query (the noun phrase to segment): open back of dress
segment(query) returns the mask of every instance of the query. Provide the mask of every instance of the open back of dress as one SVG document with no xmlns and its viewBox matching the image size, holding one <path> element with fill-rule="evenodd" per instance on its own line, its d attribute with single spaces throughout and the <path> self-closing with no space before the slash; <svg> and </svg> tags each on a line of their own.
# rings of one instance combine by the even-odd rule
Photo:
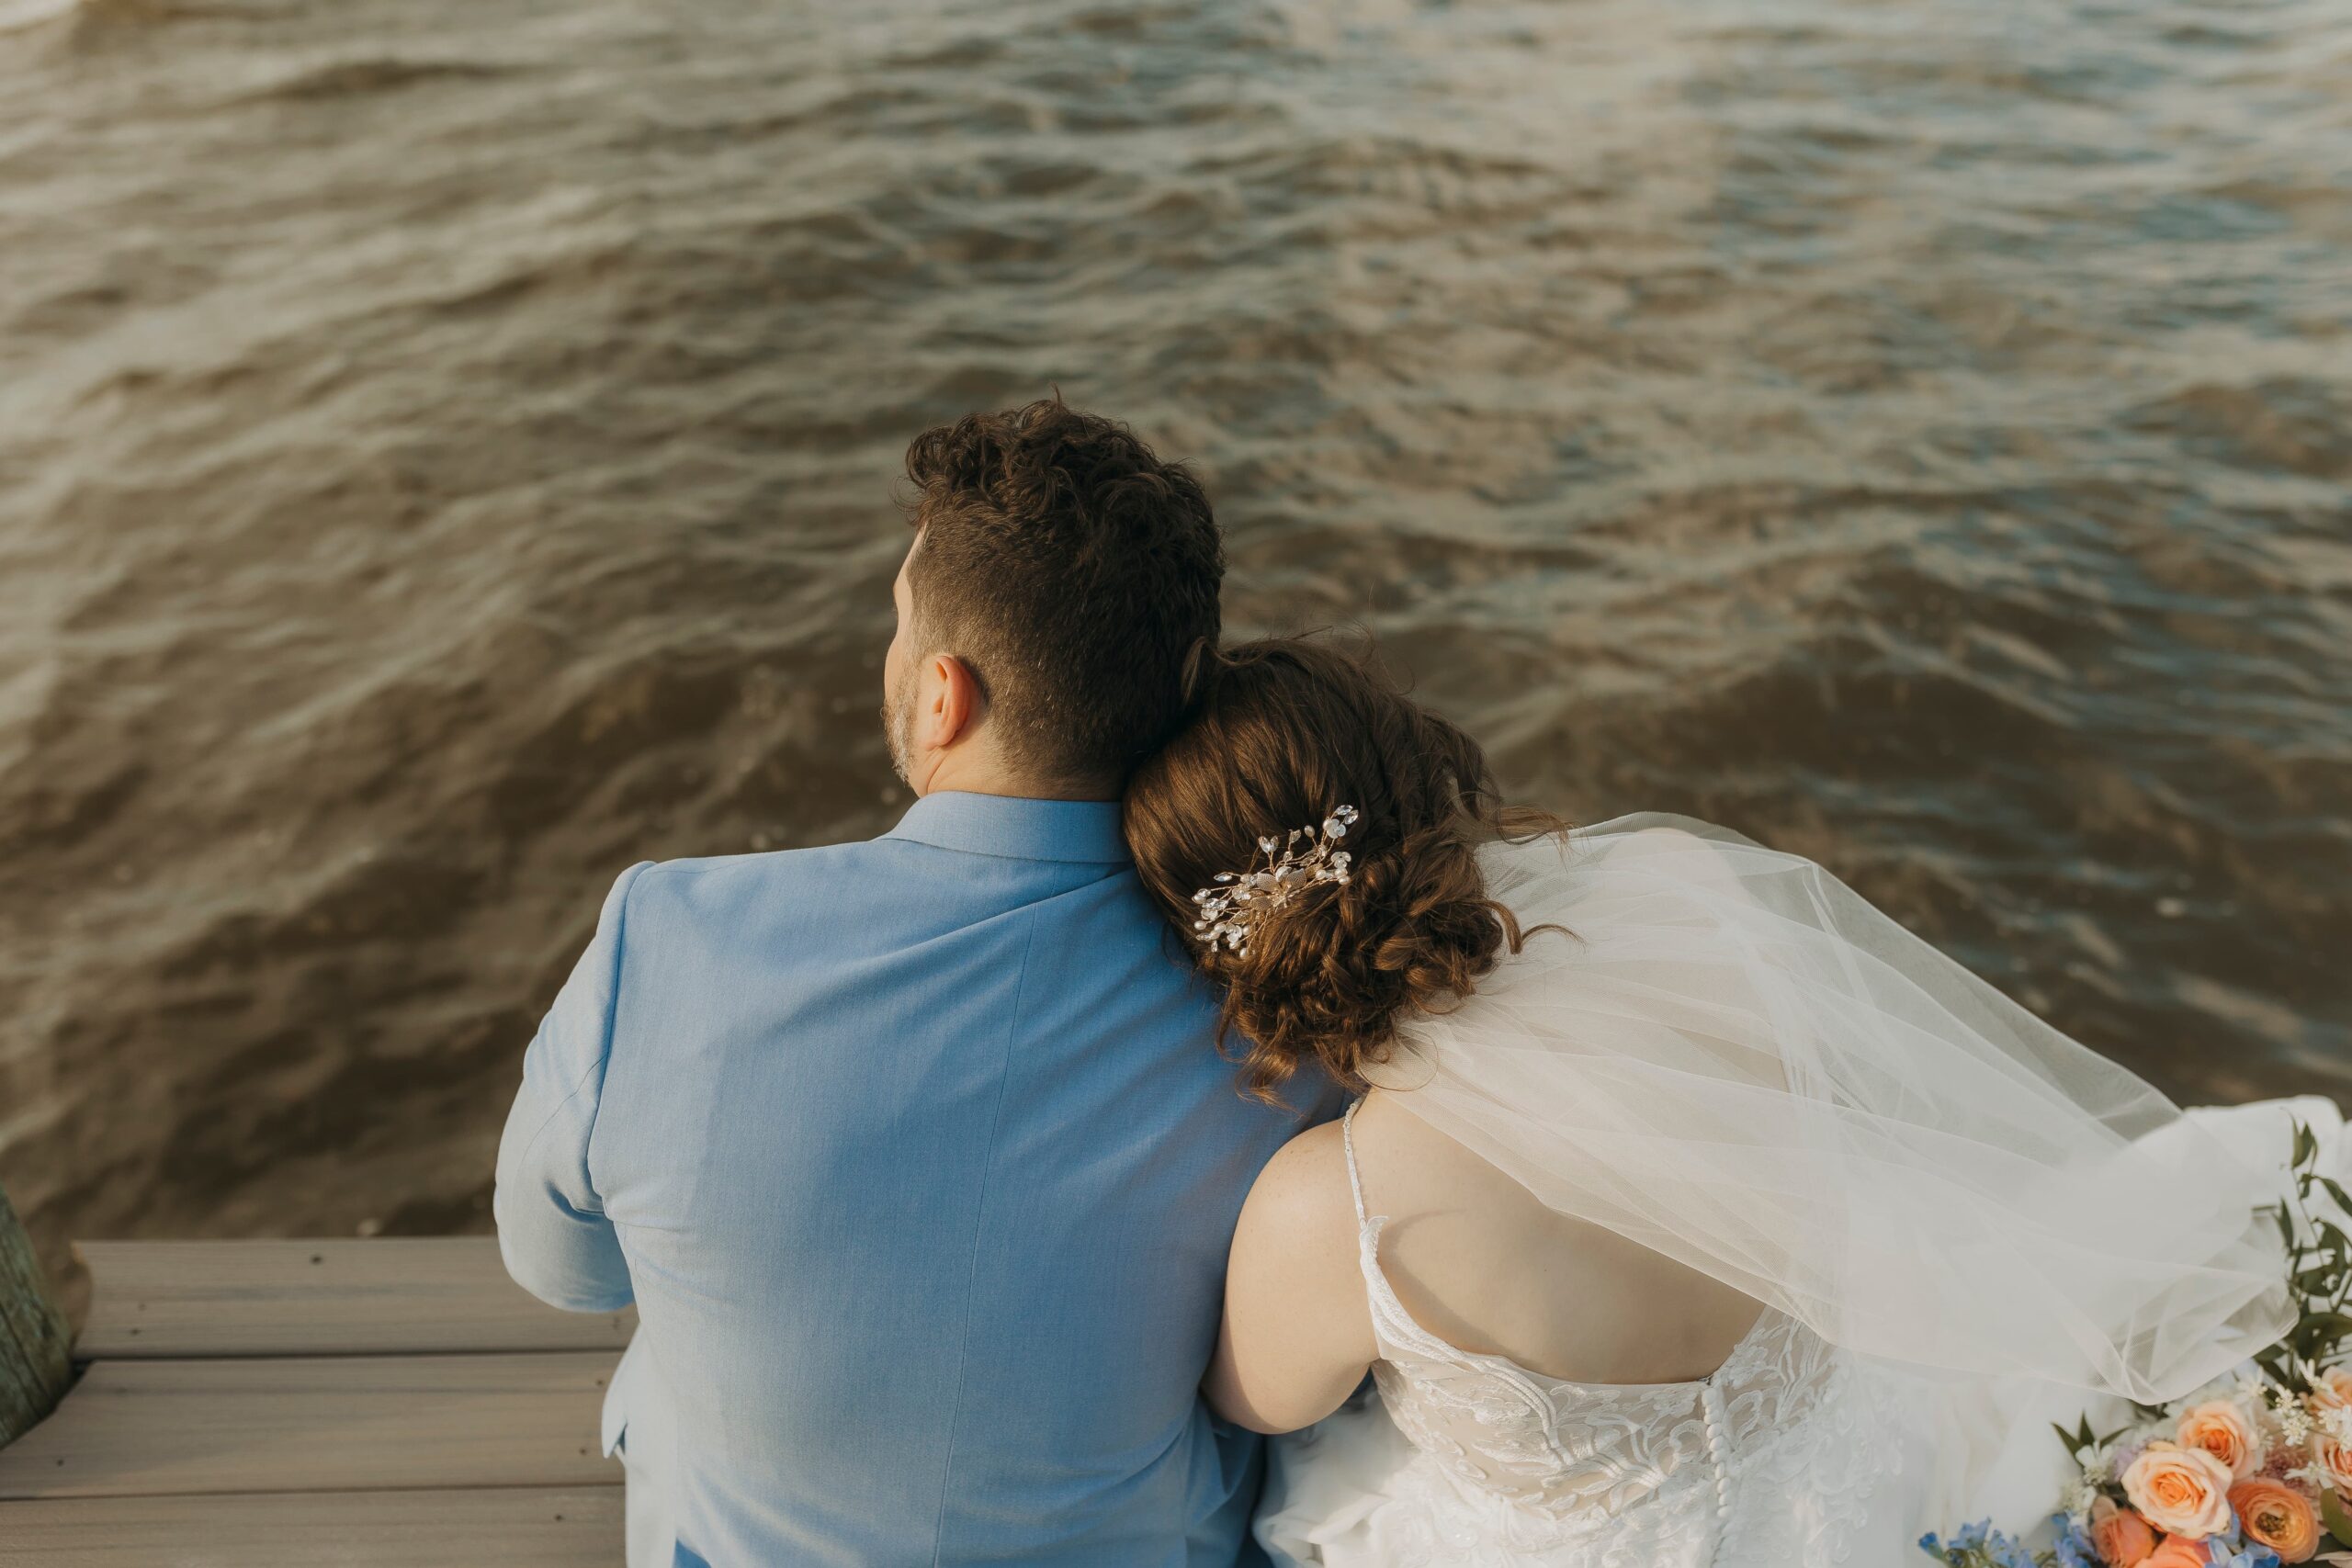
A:
<svg viewBox="0 0 2352 1568">
<path fill-rule="evenodd" d="M 1378 1258 L 1385 1216 L 1366 1213 L 1353 1144 L 1351 1106 L 1342 1136 L 1359 1225 L 1361 1258 L 1380 1358 L 1373 1369 L 1379 1400 L 1354 1402 L 1316 1428 L 1277 1442 L 1275 1483 L 1260 1530 L 1270 1547 L 1302 1560 L 1402 1568 L 1408 1564 L 1639 1565 L 1655 1568 L 1894 1561 L 1908 1532 L 1896 1527 L 1856 1557 L 1854 1547 L 1875 1486 L 1903 1463 L 1897 1424 L 1849 1359 L 1792 1319 L 1768 1308 L 1716 1371 L 1702 1381 L 1634 1385 L 1585 1383 L 1547 1377 L 1503 1357 L 1461 1350 L 1423 1328 L 1396 1298 Z M 1361 1487 L 1352 1506 L 1327 1512 L 1339 1487 Z"/>
</svg>

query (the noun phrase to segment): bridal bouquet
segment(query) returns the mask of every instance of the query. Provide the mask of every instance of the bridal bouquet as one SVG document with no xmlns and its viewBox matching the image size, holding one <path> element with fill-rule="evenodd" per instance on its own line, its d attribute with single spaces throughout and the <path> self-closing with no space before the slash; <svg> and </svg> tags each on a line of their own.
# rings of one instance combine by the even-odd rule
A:
<svg viewBox="0 0 2352 1568">
<path fill-rule="evenodd" d="M 2293 1149 L 2294 1196 L 2272 1205 L 2302 1312 L 2293 1330 L 2254 1359 L 2243 1376 L 2165 1406 L 2134 1405 L 2135 1422 L 2101 1436 L 2085 1419 L 2073 1430 L 2056 1428 L 2079 1471 L 2054 1517 L 2055 1547 L 2033 1551 L 1983 1523 L 1966 1526 L 1946 1541 L 1929 1533 L 1919 1545 L 1949 1568 L 2269 1568 L 2314 1561 L 2352 1568 L 2352 1194 L 2318 1168 L 2318 1140 L 2298 1122 Z"/>
</svg>

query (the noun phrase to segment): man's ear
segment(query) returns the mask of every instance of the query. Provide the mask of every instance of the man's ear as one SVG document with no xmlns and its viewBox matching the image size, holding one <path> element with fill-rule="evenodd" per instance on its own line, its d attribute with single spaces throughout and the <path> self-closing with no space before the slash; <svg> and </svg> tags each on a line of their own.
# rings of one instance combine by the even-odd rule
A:
<svg viewBox="0 0 2352 1568">
<path fill-rule="evenodd" d="M 978 682 L 967 666 L 955 655 L 938 654 L 932 657 L 918 723 L 926 731 L 919 739 L 927 750 L 944 750 L 968 738 L 984 716 L 985 705 Z"/>
</svg>

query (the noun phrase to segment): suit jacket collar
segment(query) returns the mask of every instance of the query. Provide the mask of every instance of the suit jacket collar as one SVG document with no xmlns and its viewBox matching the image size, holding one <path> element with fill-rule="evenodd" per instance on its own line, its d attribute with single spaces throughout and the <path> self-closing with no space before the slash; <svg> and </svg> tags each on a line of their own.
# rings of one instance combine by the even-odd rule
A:
<svg viewBox="0 0 2352 1568">
<path fill-rule="evenodd" d="M 910 840 L 951 850 L 1017 859 L 1113 864 L 1125 864 L 1131 858 L 1121 829 L 1118 801 L 1051 800 L 949 791 L 920 796 L 887 837 Z"/>
</svg>

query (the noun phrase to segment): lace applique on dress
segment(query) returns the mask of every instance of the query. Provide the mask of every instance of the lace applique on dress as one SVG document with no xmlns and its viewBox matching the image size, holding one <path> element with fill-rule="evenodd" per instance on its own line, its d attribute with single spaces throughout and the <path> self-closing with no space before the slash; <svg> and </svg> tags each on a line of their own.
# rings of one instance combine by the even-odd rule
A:
<svg viewBox="0 0 2352 1568">
<path fill-rule="evenodd" d="M 1796 1321 L 1768 1308 L 1714 1373 L 1699 1382 L 1634 1385 L 1584 1384 L 1536 1374 L 1504 1357 L 1463 1351 L 1422 1328 L 1396 1296 L 1378 1258 L 1384 1216 L 1367 1214 L 1352 1140 L 1352 1105 L 1343 1122 L 1343 1143 L 1360 1229 L 1360 1253 L 1380 1356 L 1373 1373 L 1387 1417 L 1427 1461 L 1388 1486 L 1378 1562 L 1663 1568 L 1844 1562 L 1873 1488 L 1900 1464 L 1900 1446 L 1882 1439 L 1891 1413 L 1848 1358 Z"/>
</svg>

